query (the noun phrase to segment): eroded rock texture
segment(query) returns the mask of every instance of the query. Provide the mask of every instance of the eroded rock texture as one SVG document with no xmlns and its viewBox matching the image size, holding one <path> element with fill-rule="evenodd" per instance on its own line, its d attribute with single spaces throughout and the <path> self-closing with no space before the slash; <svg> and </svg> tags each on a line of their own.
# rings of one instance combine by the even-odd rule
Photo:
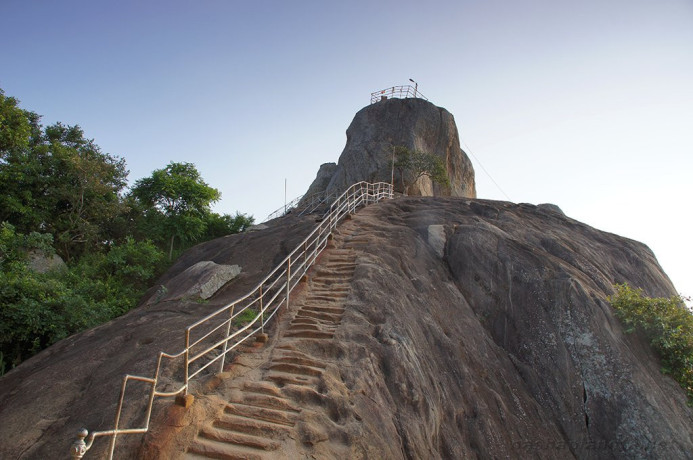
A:
<svg viewBox="0 0 693 460">
<path fill-rule="evenodd" d="M 334 241 L 297 292 L 291 306 L 276 319 L 267 345 L 242 355 L 223 373 L 201 379 L 195 388 L 196 400 L 187 412 L 165 400 L 157 402 L 151 433 L 118 440 L 117 458 L 216 458 L 237 448 L 250 458 L 595 458 L 693 458 L 693 414 L 679 385 L 659 372 L 658 359 L 638 336 L 625 334 L 606 301 L 614 283 L 626 282 L 652 296 L 668 296 L 676 292 L 649 249 L 641 243 L 600 231 L 566 217 L 553 207 L 459 198 L 400 198 L 368 207 L 340 226 Z M 294 245 L 310 224 L 287 217 L 263 230 L 208 242 L 187 253 L 161 281 L 164 285 L 201 260 L 244 267 L 240 275 L 210 298 L 210 305 L 175 301 L 143 307 L 109 324 L 61 342 L 18 367 L 0 380 L 0 458 L 49 458 L 66 451 L 79 427 L 109 428 L 121 375 L 126 372 L 147 374 L 159 349 L 178 348 L 160 333 L 176 329 L 235 297 L 238 290 L 252 284 L 262 267 L 269 269 Z M 252 439 L 258 449 L 214 439 Z M 99 458 L 104 448 L 95 445 L 92 458 Z M 128 412 L 125 423 L 136 419 Z M 264 399 L 267 409 L 256 407 Z"/>
<path fill-rule="evenodd" d="M 596 230 L 547 208 L 490 201 L 408 198 L 365 210 L 354 219 L 360 224 L 356 235 L 369 235 L 353 281 L 353 307 L 345 318 L 339 376 L 351 394 L 354 413 L 363 419 L 353 440 L 364 450 L 373 448 L 373 440 L 383 439 L 383 449 L 392 448 L 385 440 L 398 439 L 401 458 L 692 458 L 693 415 L 678 384 L 660 374 L 657 359 L 637 336 L 625 335 L 606 300 L 614 284 L 627 282 L 653 296 L 669 296 L 676 292 L 649 249 L 640 243 Z M 446 235 L 441 258 L 441 231 Z"/>
<path fill-rule="evenodd" d="M 335 168 L 334 163 L 322 165 L 317 177 L 309 189 L 310 194 L 323 191 L 339 194 L 355 183 L 361 181 L 378 182 L 391 182 L 392 174 L 391 166 L 392 146 L 403 146 L 439 156 L 446 168 L 450 182 L 450 189 L 431 182 L 428 177 L 421 177 L 409 190 L 409 195 L 436 196 L 476 197 L 473 165 L 465 153 L 461 150 L 458 132 L 453 116 L 446 110 L 422 99 L 388 99 L 363 108 L 355 116 L 347 131 L 347 142 Z M 326 174 L 329 170 L 331 178 L 326 182 Z"/>
</svg>

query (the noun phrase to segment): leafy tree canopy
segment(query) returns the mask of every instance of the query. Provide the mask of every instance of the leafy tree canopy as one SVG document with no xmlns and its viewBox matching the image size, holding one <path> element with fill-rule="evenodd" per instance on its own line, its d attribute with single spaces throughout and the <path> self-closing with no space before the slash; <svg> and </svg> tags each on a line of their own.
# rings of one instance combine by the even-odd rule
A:
<svg viewBox="0 0 693 460">
<path fill-rule="evenodd" d="M 401 189 L 403 193 L 408 194 L 410 187 L 418 180 L 422 177 L 428 177 L 434 182 L 444 186 L 449 186 L 449 181 L 445 167 L 441 159 L 436 155 L 416 150 L 412 150 L 404 146 L 392 146 L 393 162 L 393 167 L 398 173 L 401 183 Z"/>
<path fill-rule="evenodd" d="M 37 115 L 19 108 L 17 99 L 10 97 L 6 97 L 4 91 L 0 88 L 0 160 L 4 160 L 8 152 L 13 151 L 20 150 L 27 147 L 31 138 L 34 126 L 38 121 Z"/>
<path fill-rule="evenodd" d="M 60 123 L 46 127 L 42 132 L 36 120 L 27 119 L 28 126 L 34 126 L 29 142 L 16 142 L 4 152 L 4 161 L 0 165 L 0 221 L 9 221 L 21 232 L 40 231 L 53 234 L 58 253 L 67 261 L 93 249 L 108 238 L 107 231 L 110 222 L 125 211 L 120 195 L 126 184 L 127 172 L 124 160 L 102 153 L 94 141 L 85 138 L 80 126 L 65 126 Z M 5 137 L 13 139 L 19 138 L 11 135 Z"/>
<path fill-rule="evenodd" d="M 163 212 L 168 216 L 182 215 L 188 213 L 202 213 L 208 210 L 210 205 L 220 199 L 221 195 L 219 191 L 206 184 L 202 179 L 194 164 L 170 162 L 165 168 L 153 171 L 152 176 L 136 181 L 131 194 L 146 205 L 155 207 Z"/>
<path fill-rule="evenodd" d="M 166 168 L 155 170 L 150 177 L 137 180 L 130 194 L 145 208 L 145 214 L 151 214 L 152 219 L 163 223 L 170 238 L 169 253 L 169 259 L 172 258 L 175 237 L 182 241 L 195 241 L 203 235 L 207 227 L 206 216 L 210 214 L 210 205 L 219 200 L 221 196 L 220 192 L 206 184 L 193 164 L 171 162 Z M 167 219 L 162 219 L 155 214 L 162 213 Z"/>
</svg>

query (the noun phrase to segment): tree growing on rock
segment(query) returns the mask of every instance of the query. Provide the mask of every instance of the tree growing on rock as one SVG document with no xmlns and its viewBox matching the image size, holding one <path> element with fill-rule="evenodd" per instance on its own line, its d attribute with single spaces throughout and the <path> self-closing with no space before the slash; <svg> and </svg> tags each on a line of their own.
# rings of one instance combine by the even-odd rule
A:
<svg viewBox="0 0 693 460">
<path fill-rule="evenodd" d="M 193 241 L 204 235 L 207 225 L 205 217 L 211 213 L 210 205 L 220 199 L 221 193 L 216 189 L 206 184 L 197 170 L 194 164 L 170 162 L 165 168 L 154 171 L 151 176 L 137 181 L 131 191 L 132 196 L 145 207 L 145 215 L 149 214 L 150 220 L 162 222 L 169 239 L 169 261 L 172 257 L 175 239 Z M 157 214 L 165 216 L 167 219 L 157 219 Z"/>
<path fill-rule="evenodd" d="M 397 171 L 400 179 L 401 190 L 404 194 L 408 194 L 411 186 L 422 177 L 429 177 L 432 182 L 445 186 L 449 186 L 450 184 L 445 167 L 441 159 L 436 155 L 425 152 L 410 149 L 404 146 L 392 146 L 392 169 Z"/>
</svg>

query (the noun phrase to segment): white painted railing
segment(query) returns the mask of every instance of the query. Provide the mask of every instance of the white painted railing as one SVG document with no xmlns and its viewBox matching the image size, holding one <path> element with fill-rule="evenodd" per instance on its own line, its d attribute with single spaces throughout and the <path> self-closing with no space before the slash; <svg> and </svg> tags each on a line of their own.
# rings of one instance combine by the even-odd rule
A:
<svg viewBox="0 0 693 460">
<path fill-rule="evenodd" d="M 275 218 L 282 217 L 290 212 L 299 211 L 301 215 L 305 213 L 310 213 L 321 207 L 325 207 L 337 199 L 339 195 L 336 193 L 328 193 L 324 191 L 322 192 L 315 193 L 309 196 L 305 195 L 300 196 L 287 203 L 282 207 L 269 214 L 263 222 L 266 222 Z"/>
<path fill-rule="evenodd" d="M 89 450 L 97 437 L 111 436 L 109 458 L 113 458 L 117 437 L 124 434 L 144 433 L 148 431 L 153 404 L 156 397 L 186 396 L 190 388 L 190 381 L 216 363 L 222 372 L 227 354 L 256 333 L 261 332 L 282 306 L 288 306 L 292 289 L 298 284 L 325 247 L 332 232 L 345 216 L 354 212 L 359 208 L 386 198 L 393 198 L 392 184 L 361 182 L 353 185 L 334 202 L 321 222 L 302 242 L 249 293 L 203 318 L 186 328 L 184 349 L 177 354 L 159 353 L 155 375 L 151 378 L 130 375 L 126 375 L 123 380 L 113 429 L 89 433 L 86 429 L 81 429 L 71 449 L 72 458 L 79 459 Z M 137 428 L 120 428 L 120 419 L 129 381 L 145 382 L 151 386 L 144 418 L 144 426 Z M 157 390 L 164 359 L 182 361 L 182 376 L 179 381 L 177 390 L 165 392 Z M 243 323 L 242 318 L 253 318 Z"/>
</svg>

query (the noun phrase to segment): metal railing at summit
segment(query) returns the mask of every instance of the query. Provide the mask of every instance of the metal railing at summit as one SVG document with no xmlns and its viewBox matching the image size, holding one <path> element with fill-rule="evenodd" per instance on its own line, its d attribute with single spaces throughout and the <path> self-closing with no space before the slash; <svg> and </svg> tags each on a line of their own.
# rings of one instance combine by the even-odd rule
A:
<svg viewBox="0 0 693 460">
<path fill-rule="evenodd" d="M 418 91 L 418 85 L 413 86 L 409 85 L 403 85 L 401 86 L 394 86 L 378 91 L 371 93 L 371 98 L 370 103 L 372 104 L 392 98 L 418 98 L 428 100 L 425 96 Z"/>
</svg>

